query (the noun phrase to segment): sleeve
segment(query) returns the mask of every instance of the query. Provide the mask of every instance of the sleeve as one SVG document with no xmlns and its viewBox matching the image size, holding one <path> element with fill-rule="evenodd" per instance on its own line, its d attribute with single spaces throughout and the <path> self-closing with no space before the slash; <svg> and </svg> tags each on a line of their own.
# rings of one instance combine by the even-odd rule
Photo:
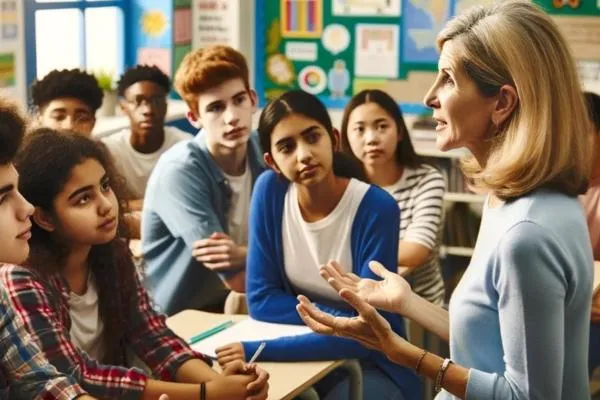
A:
<svg viewBox="0 0 600 400">
<path fill-rule="evenodd" d="M 416 192 L 414 200 L 414 207 L 412 211 L 412 219 L 406 228 L 402 240 L 409 242 L 414 242 L 422 245 L 431 250 L 435 247 L 438 239 L 438 233 L 441 228 L 443 208 L 443 197 L 446 190 L 443 176 L 436 169 L 432 168 L 425 175 L 419 183 Z"/>
<path fill-rule="evenodd" d="M 177 371 L 187 360 L 198 358 L 211 365 L 210 359 L 201 354 L 194 351 L 172 331 L 166 326 L 166 317 L 158 313 L 152 308 L 147 291 L 136 276 L 137 307 L 132 314 L 132 321 L 126 333 L 127 340 L 131 345 L 133 350 L 150 368 L 156 376 L 165 381 L 175 381 Z"/>
<path fill-rule="evenodd" d="M 170 162 L 156 172 L 160 174 L 157 184 L 154 189 L 160 191 L 153 194 L 156 201 L 156 210 L 169 230 L 174 236 L 183 238 L 190 251 L 195 241 L 209 237 L 214 232 L 224 231 L 212 206 L 211 195 L 202 171 L 191 171 L 190 166 L 177 162 Z"/>
<path fill-rule="evenodd" d="M 59 312 L 54 308 L 48 295 L 48 290 L 28 269 L 17 267 L 4 268 L 1 274 L 4 286 L 7 287 L 10 304 L 23 321 L 27 330 L 40 347 L 42 352 L 48 360 L 58 371 L 75 379 L 84 389 L 94 397 L 107 398 L 138 399 L 145 387 L 148 377 L 139 369 L 105 365 L 91 358 L 84 352 L 78 349 L 70 340 L 70 335 L 67 327 L 62 324 Z"/>
<path fill-rule="evenodd" d="M 37 346 L 31 341 L 31 337 L 27 332 L 25 327 L 17 317 L 10 305 L 6 292 L 0 286 L 0 340 L 1 370 L 7 375 L 12 392 L 20 398 L 25 399 L 47 399 L 70 400 L 86 393 L 73 378 L 60 374 L 45 358 Z"/>
<path fill-rule="evenodd" d="M 529 222 L 521 222 L 513 227 L 505 236 L 498 248 L 493 273 L 493 284 L 498 296 L 498 308 L 501 339 L 506 367 L 503 376 L 474 369 L 470 369 L 466 395 L 466 399 L 505 399 L 560 400 L 562 392 L 564 357 L 564 328 L 565 313 L 564 304 L 567 291 L 567 280 L 563 266 L 569 264 L 564 251 L 554 237 L 539 225 Z"/>
</svg>

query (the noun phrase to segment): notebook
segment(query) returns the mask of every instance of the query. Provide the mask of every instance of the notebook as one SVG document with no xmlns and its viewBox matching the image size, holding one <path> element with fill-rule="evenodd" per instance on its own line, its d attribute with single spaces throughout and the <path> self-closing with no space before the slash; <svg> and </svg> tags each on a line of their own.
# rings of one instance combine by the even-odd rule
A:
<svg viewBox="0 0 600 400">
<path fill-rule="evenodd" d="M 309 328 L 303 325 L 294 325 L 270 323 L 255 320 L 249 317 L 248 318 L 234 324 L 230 327 L 198 342 L 191 346 L 193 350 L 200 352 L 214 358 L 216 357 L 215 350 L 224 345 L 236 342 L 249 341 L 264 341 L 287 336 L 294 336 L 306 334 L 312 332 Z"/>
</svg>

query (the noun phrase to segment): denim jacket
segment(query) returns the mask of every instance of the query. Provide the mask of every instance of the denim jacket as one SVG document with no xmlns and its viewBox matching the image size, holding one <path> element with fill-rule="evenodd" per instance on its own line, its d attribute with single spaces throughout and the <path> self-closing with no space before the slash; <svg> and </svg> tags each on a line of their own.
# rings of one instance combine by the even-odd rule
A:
<svg viewBox="0 0 600 400">
<path fill-rule="evenodd" d="M 201 130 L 192 140 L 176 144 L 161 157 L 150 177 L 146 191 L 142 217 L 142 250 L 147 266 L 146 270 L 148 286 L 158 307 L 164 312 L 170 315 L 184 309 L 187 301 L 197 295 L 198 281 L 203 276 L 201 272 L 204 267 L 193 258 L 191 252 L 195 241 L 209 237 L 214 232 L 228 232 L 228 214 L 230 206 L 231 190 L 224 174 L 209 152 L 207 146 L 205 133 Z M 264 169 L 263 159 L 257 133 L 253 131 L 248 142 L 247 158 L 251 173 L 253 186 L 257 177 Z"/>
</svg>

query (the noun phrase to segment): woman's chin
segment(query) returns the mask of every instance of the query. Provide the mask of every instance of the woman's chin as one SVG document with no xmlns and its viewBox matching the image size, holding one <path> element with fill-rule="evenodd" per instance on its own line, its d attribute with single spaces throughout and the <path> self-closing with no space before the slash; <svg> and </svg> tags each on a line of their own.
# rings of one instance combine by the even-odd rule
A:
<svg viewBox="0 0 600 400">
<path fill-rule="evenodd" d="M 454 144 L 450 138 L 442 135 L 438 135 L 436 139 L 436 147 L 439 151 L 443 151 L 443 152 L 451 150 L 456 148 L 459 147 Z"/>
</svg>

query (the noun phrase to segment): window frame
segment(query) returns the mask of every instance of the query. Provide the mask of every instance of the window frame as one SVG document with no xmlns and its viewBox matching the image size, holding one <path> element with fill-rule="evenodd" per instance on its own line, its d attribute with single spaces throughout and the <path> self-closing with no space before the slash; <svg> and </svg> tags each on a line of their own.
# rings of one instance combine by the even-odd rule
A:
<svg viewBox="0 0 600 400">
<path fill-rule="evenodd" d="M 118 51 L 120 55 L 120 61 L 119 63 L 122 68 L 129 64 L 128 56 L 133 52 L 129 47 L 131 41 L 127 40 L 129 36 L 129 29 L 128 18 L 131 0 L 85 0 L 63 1 L 48 3 L 39 3 L 35 0 L 25 0 L 24 12 L 25 40 L 26 73 L 27 87 L 37 78 L 36 32 L 35 15 L 37 11 L 50 10 L 79 9 L 83 14 L 88 9 L 95 8 L 116 7 L 121 9 L 123 17 L 123 22 L 120 28 L 120 35 L 122 39 L 119 44 Z M 86 65 L 86 54 L 85 50 L 86 42 L 85 37 L 86 33 L 85 20 L 85 15 L 82 22 L 81 36 L 83 65 Z M 116 71 L 117 74 L 123 71 Z"/>
</svg>

